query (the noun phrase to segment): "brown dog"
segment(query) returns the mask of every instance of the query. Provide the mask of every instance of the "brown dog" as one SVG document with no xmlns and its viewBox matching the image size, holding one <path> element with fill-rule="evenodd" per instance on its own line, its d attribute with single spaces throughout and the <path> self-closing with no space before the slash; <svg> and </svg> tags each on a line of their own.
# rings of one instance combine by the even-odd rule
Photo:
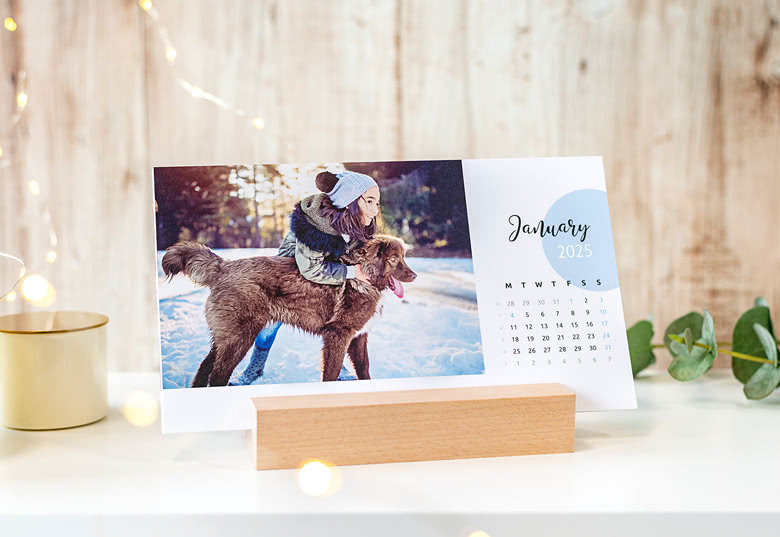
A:
<svg viewBox="0 0 780 537">
<path fill-rule="evenodd" d="M 405 250 L 402 241 L 388 236 L 378 236 L 342 260 L 351 264 L 360 263 L 371 284 L 351 278 L 341 285 L 313 284 L 301 275 L 293 257 L 256 257 L 227 261 L 197 242 L 180 242 L 168 248 L 162 260 L 163 272 L 170 277 L 179 273 L 185 274 L 196 284 L 209 287 L 211 291 L 205 306 L 205 315 L 211 334 L 212 348 L 200 365 L 192 383 L 192 387 L 225 386 L 235 368 L 247 353 L 260 330 L 270 321 L 279 321 L 323 337 L 322 364 L 322 381 L 336 381 L 347 352 L 360 379 L 370 379 L 366 334 L 358 334 L 376 311 L 382 291 L 390 288 L 400 297 L 404 294 L 401 282 L 412 282 L 417 276 L 404 261 Z"/>
</svg>

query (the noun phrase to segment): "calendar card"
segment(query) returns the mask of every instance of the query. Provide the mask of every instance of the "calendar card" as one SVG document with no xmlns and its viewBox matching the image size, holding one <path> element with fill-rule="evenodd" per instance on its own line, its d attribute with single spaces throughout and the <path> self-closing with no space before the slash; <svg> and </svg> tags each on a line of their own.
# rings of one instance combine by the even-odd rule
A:
<svg viewBox="0 0 780 537">
<path fill-rule="evenodd" d="M 629 409 L 636 405 L 601 158 L 597 157 L 239 165 L 155 168 L 155 196 L 163 432 L 249 429 L 252 417 L 249 397 L 557 382 L 575 391 L 577 411 Z"/>
<path fill-rule="evenodd" d="M 560 382 L 576 392 L 576 410 L 581 411 L 637 408 L 611 229 L 602 160 L 598 157 L 565 158 L 486 160 L 464 160 L 463 164 L 475 273 L 486 374 L 512 378 L 518 382 Z"/>
</svg>

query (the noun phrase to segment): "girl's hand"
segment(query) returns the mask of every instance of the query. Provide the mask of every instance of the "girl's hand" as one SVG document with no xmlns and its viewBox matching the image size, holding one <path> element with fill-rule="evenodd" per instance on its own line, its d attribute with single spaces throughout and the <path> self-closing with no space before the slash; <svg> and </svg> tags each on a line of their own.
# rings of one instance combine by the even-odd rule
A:
<svg viewBox="0 0 780 537">
<path fill-rule="evenodd" d="M 358 265 L 355 265 L 356 270 L 355 271 L 355 279 L 357 279 L 366 283 L 370 283 L 369 279 L 366 273 L 362 270 L 362 265 L 360 264 L 356 264 Z"/>
</svg>

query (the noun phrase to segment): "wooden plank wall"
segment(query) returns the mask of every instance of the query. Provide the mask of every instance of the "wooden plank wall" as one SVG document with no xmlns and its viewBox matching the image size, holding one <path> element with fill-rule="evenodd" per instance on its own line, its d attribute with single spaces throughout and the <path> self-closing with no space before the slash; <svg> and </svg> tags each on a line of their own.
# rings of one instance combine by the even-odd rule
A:
<svg viewBox="0 0 780 537">
<path fill-rule="evenodd" d="M 149 16 L 132 0 L 0 0 L 0 18 L 12 15 L 20 26 L 16 32 L 0 31 L 0 143 L 12 165 L 0 170 L 0 250 L 20 255 L 56 285 L 58 307 L 96 310 L 109 314 L 111 367 L 120 370 L 157 368 L 152 165 L 586 155 L 603 154 L 627 323 L 654 314 L 658 332 L 681 313 L 706 307 L 714 314 L 721 339 L 728 339 L 735 319 L 760 294 L 780 309 L 780 253 L 776 217 L 780 199 L 780 1 L 563 1 L 456 0 L 230 1 L 153 0 L 177 50 L 175 70 L 165 60 L 163 43 Z M 179 76 L 265 119 L 265 130 L 188 94 L 175 84 Z M 25 186 L 33 178 L 39 181 L 59 237 L 58 258 L 52 266 L 44 261 L 49 242 L 39 203 Z M 20 126 L 11 123 L 20 70 L 27 71 L 28 108 Z M 0 314 L 35 309 L 18 299 L 0 304 Z M 0 278 L 7 283 L 17 269 L 0 260 Z"/>
</svg>

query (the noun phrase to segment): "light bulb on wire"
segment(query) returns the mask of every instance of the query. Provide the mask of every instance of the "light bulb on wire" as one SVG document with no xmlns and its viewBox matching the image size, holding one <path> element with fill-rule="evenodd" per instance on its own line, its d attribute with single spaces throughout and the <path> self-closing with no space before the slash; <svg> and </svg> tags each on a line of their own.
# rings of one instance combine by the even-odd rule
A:
<svg viewBox="0 0 780 537">
<path fill-rule="evenodd" d="M 42 276 L 38 274 L 30 274 L 24 278 L 22 285 L 21 291 L 24 298 L 34 305 L 40 307 L 50 307 L 56 300 L 56 291 L 52 284 Z"/>
<path fill-rule="evenodd" d="M 149 17 L 152 24 L 158 33 L 164 49 L 164 53 L 168 63 L 174 68 L 178 53 L 169 37 L 168 30 L 162 22 L 160 14 L 156 8 L 154 8 L 152 0 L 139 0 L 138 4 L 146 13 Z M 245 110 L 232 104 L 218 96 L 199 87 L 182 78 L 176 77 L 177 84 L 194 98 L 208 101 L 221 108 L 232 113 L 237 116 L 243 118 L 248 115 Z M 259 117 L 252 117 L 251 115 L 247 117 L 252 125 L 259 130 L 264 129 L 264 121 Z"/>
</svg>

